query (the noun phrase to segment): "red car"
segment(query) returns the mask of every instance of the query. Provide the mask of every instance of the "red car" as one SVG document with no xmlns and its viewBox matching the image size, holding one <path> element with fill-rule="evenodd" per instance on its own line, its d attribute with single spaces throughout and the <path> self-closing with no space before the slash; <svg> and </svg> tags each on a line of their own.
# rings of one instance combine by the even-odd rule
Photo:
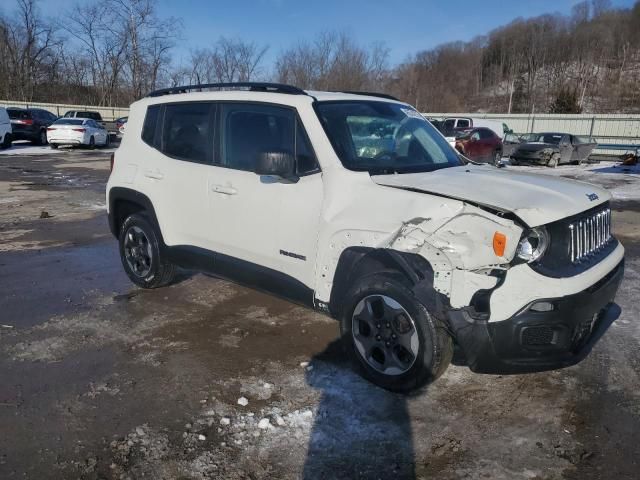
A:
<svg viewBox="0 0 640 480">
<path fill-rule="evenodd" d="M 498 165 L 502 157 L 502 140 L 495 132 L 488 128 L 479 127 L 462 131 L 456 136 L 456 149 L 468 158 L 475 161 L 488 162 Z"/>
</svg>

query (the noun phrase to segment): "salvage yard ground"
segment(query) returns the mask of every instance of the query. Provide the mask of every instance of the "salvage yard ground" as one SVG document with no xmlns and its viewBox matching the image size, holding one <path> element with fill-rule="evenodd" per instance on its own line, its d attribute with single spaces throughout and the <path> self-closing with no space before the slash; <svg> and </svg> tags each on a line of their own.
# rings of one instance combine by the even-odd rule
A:
<svg viewBox="0 0 640 480">
<path fill-rule="evenodd" d="M 406 397 L 379 390 L 353 373 L 339 351 L 337 322 L 314 312 L 210 276 L 183 271 L 176 285 L 148 292 L 131 285 L 121 268 L 116 243 L 107 228 L 104 191 L 109 169 L 108 151 L 25 151 L 0 154 L 0 478 L 172 479 L 417 478 L 567 479 L 637 478 L 640 460 L 640 167 L 624 170 L 612 163 L 548 168 L 506 167 L 564 176 L 605 186 L 613 192 L 614 230 L 627 249 L 626 274 L 617 300 L 623 312 L 585 362 L 563 371 L 517 376 L 472 375 L 465 367 L 452 366 L 439 381 L 421 393 Z"/>
</svg>

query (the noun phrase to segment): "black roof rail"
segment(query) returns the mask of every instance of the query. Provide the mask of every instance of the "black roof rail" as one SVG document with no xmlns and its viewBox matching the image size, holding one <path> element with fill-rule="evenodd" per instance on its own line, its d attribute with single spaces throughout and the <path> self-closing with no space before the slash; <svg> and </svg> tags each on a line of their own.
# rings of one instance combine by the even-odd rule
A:
<svg viewBox="0 0 640 480">
<path fill-rule="evenodd" d="M 397 101 L 401 101 L 399 99 L 391 95 L 387 94 L 374 92 L 360 91 L 343 91 L 335 93 L 342 93 L 358 95 L 370 96 L 384 98 Z"/>
<path fill-rule="evenodd" d="M 297 87 L 285 84 L 262 82 L 227 82 L 225 83 L 216 83 L 179 86 L 161 89 L 153 91 L 147 94 L 146 97 L 154 97 L 171 94 L 186 93 L 189 91 L 201 91 L 211 89 L 219 89 L 217 90 L 227 89 L 231 90 L 238 89 L 245 89 L 249 91 L 255 91 L 301 95 L 306 95 L 305 91 Z"/>
</svg>

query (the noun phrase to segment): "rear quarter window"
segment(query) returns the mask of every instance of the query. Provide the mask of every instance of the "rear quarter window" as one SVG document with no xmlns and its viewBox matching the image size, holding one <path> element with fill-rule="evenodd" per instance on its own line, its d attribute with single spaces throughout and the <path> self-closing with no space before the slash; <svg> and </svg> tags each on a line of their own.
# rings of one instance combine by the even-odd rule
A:
<svg viewBox="0 0 640 480">
<path fill-rule="evenodd" d="M 147 108 L 147 110 L 142 130 L 141 139 L 147 144 L 152 147 L 157 148 L 158 146 L 156 131 L 158 131 L 158 122 L 160 114 L 161 105 L 155 105 Z"/>
</svg>

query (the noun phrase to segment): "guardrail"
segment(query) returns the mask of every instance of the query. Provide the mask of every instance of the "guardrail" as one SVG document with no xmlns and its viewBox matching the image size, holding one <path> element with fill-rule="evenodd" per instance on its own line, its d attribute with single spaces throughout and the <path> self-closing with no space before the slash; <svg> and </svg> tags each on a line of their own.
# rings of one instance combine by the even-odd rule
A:
<svg viewBox="0 0 640 480">
<path fill-rule="evenodd" d="M 68 110 L 95 111 L 99 112 L 104 121 L 112 121 L 121 117 L 128 116 L 129 110 L 128 108 L 82 105 L 66 104 L 59 104 L 36 102 L 25 102 L 6 100 L 0 100 L 0 106 L 9 107 L 32 108 L 40 108 L 51 112 L 58 116 L 63 116 Z"/>
</svg>

